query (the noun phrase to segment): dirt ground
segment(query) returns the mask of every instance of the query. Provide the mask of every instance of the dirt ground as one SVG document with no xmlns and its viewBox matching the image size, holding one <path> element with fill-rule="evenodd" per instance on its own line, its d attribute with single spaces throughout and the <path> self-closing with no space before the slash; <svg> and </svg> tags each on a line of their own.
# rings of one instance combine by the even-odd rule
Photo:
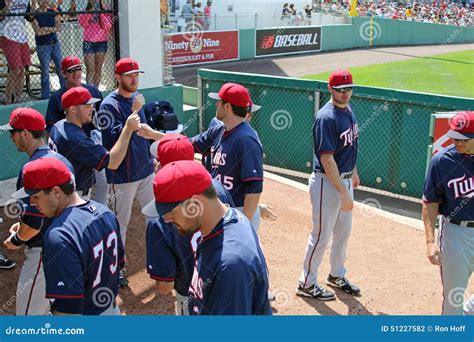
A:
<svg viewBox="0 0 474 342">
<path fill-rule="evenodd" d="M 349 244 L 347 266 L 349 279 L 361 288 L 361 297 L 355 297 L 336 291 L 337 301 L 325 302 L 295 296 L 295 291 L 309 232 L 311 228 L 311 207 L 308 193 L 266 178 L 262 202 L 271 205 L 279 216 L 277 222 L 263 221 L 259 233 L 269 268 L 271 289 L 277 297 L 273 304 L 274 314 L 281 315 L 436 315 L 440 314 L 442 295 L 439 269 L 429 263 L 425 255 L 424 232 L 355 207 L 354 218 L 353 230 Z M 174 301 L 172 297 L 158 295 L 154 289 L 154 282 L 147 277 L 145 266 L 145 223 L 137 205 L 135 204 L 127 238 L 129 289 L 120 290 L 120 298 L 118 302 L 123 312 L 128 315 L 166 315 L 173 314 Z M 0 314 L 12 315 L 15 311 L 14 295 L 23 255 L 21 250 L 15 253 L 4 252 L 19 264 L 14 270 L 0 270 Z M 329 268 L 328 252 L 319 271 L 319 282 L 323 283 Z M 1 239 L 6 237 L 11 220 L 1 224 Z M 472 293 L 474 289 L 474 279 L 472 279 L 467 292 Z M 6 220 L 3 210 L 0 215 Z"/>
</svg>

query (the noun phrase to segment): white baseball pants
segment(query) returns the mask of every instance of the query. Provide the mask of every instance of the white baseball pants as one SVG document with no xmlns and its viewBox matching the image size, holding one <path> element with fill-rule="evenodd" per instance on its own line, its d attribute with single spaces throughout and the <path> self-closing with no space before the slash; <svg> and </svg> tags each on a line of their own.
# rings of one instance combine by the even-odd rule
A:
<svg viewBox="0 0 474 342">
<path fill-rule="evenodd" d="M 27 315 L 48 315 L 50 311 L 50 303 L 49 299 L 46 299 L 46 286 L 41 254 L 43 248 L 39 247 L 30 248 L 26 247 L 24 251 L 26 256 L 24 263 L 21 270 L 17 286 L 16 295 L 16 315 L 20 316 Z"/>
<path fill-rule="evenodd" d="M 325 251 L 332 237 L 332 241 L 330 259 L 330 275 L 337 277 L 341 277 L 345 276 L 346 272 L 344 265 L 346 258 L 346 250 L 352 227 L 352 212 L 341 212 L 341 206 L 340 195 L 325 174 L 313 172 L 309 180 L 309 190 L 312 207 L 312 218 L 313 228 L 309 237 L 304 259 L 303 270 L 299 279 L 300 285 L 306 288 L 317 285 L 318 269 L 321 263 Z M 353 197 L 353 189 L 350 178 L 343 181 L 347 188 L 352 199 Z"/>
</svg>

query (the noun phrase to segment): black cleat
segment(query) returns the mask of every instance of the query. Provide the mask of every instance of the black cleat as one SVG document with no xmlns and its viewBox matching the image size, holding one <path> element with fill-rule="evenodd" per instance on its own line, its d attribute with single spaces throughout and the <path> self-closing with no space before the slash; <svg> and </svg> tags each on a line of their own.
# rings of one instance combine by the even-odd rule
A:
<svg viewBox="0 0 474 342">
<path fill-rule="evenodd" d="M 127 288 L 129 283 L 128 279 L 127 278 L 123 269 L 119 271 L 119 279 L 118 283 L 120 288 Z"/>
<path fill-rule="evenodd" d="M 16 263 L 8 259 L 4 256 L 0 254 L 0 269 L 11 269 L 15 267 L 16 265 Z"/>
<path fill-rule="evenodd" d="M 296 290 L 296 294 L 299 296 L 309 297 L 324 301 L 334 300 L 336 295 L 332 292 L 327 290 L 322 287 L 314 285 L 308 288 L 304 288 L 299 285 Z"/>
<path fill-rule="evenodd" d="M 326 284 L 335 287 L 339 288 L 345 292 L 347 293 L 355 296 L 360 294 L 360 289 L 356 286 L 350 283 L 346 278 L 342 277 L 334 277 L 330 275 L 329 275 L 326 281 Z"/>
</svg>

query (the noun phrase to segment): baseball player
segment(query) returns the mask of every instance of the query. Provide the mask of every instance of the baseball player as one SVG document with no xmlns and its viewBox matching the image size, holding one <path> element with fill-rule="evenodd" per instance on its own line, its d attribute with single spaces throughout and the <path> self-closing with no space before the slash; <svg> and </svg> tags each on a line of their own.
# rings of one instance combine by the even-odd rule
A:
<svg viewBox="0 0 474 342">
<path fill-rule="evenodd" d="M 296 291 L 297 295 L 309 297 L 325 301 L 335 299 L 335 294 L 317 284 L 318 269 L 329 241 L 333 237 L 330 259 L 330 273 L 325 283 L 353 295 L 360 294 L 360 289 L 351 283 L 345 278 L 346 270 L 344 266 L 346 258 L 346 249 L 352 226 L 353 189 L 359 185 L 359 179 L 356 167 L 358 144 L 358 128 L 356 118 L 349 103 L 354 85 L 352 81 L 352 76 L 348 71 L 339 70 L 332 73 L 329 78 L 328 89 L 331 95 L 331 100 L 326 103 L 316 115 L 313 127 L 314 157 L 314 168 L 309 181 L 309 190 L 311 198 L 313 228 L 309 238 L 306 250 L 303 268 Z"/>
<path fill-rule="evenodd" d="M 263 187 L 263 147 L 256 132 L 246 121 L 247 113 L 251 111 L 252 103 L 247 89 L 239 84 L 231 83 L 225 83 L 218 93 L 210 93 L 209 97 L 218 100 L 216 104 L 216 117 L 223 122 L 224 126 L 216 126 L 191 139 L 196 151 L 204 155 L 210 154 L 212 160 L 211 175 L 222 183 L 230 193 L 237 208 L 250 219 L 252 227 L 257 230 L 260 223 L 260 213 L 258 204 Z M 151 139 L 159 140 L 164 134 L 153 130 L 148 125 L 141 125 L 138 134 Z"/>
<path fill-rule="evenodd" d="M 474 180 L 474 112 L 460 112 L 454 116 L 450 123 L 450 129 L 447 134 L 453 140 L 453 144 L 435 154 L 430 162 L 424 186 L 422 216 L 425 227 L 428 260 L 434 265 L 440 266 L 443 291 L 443 298 L 442 315 L 459 315 L 463 313 L 462 302 L 456 299 L 462 298 L 470 277 L 473 273 L 474 247 Z M 441 215 L 439 245 L 435 241 L 434 233 L 437 215 Z"/>
<path fill-rule="evenodd" d="M 24 244 L 26 257 L 19 276 L 16 297 L 16 315 L 46 315 L 50 311 L 49 302 L 45 297 L 45 284 L 42 259 L 41 255 L 44 233 L 48 228 L 50 221 L 29 203 L 29 198 L 24 198 L 19 203 L 21 215 L 20 221 L 11 226 L 9 238 L 4 243 L 9 250 L 17 250 Z M 29 157 L 30 162 L 42 157 L 55 158 L 65 162 L 73 173 L 74 169 L 64 157 L 48 148 L 44 143 L 45 129 L 45 121 L 42 115 L 34 109 L 28 108 L 17 108 L 11 114 L 8 125 L 0 126 L 0 130 L 9 130 L 12 141 L 20 152 L 25 152 Z M 15 188 L 20 189 L 24 184 L 21 170 Z"/>
<path fill-rule="evenodd" d="M 150 144 L 148 140 L 136 134 L 132 134 L 124 160 L 116 170 L 106 169 L 107 181 L 110 186 L 110 194 L 113 199 L 112 210 L 117 216 L 120 226 L 122 240 L 125 246 L 127 227 L 130 219 L 133 201 L 137 199 L 142 208 L 153 200 L 153 190 L 152 186 L 154 174 L 153 159 L 149 151 Z M 109 152 L 117 142 L 128 118 L 136 111 L 144 124 L 146 120 L 142 106 L 144 100 L 143 96 L 137 92 L 139 81 L 139 74 L 144 72 L 139 68 L 138 62 L 130 58 L 123 58 L 116 63 L 115 69 L 116 79 L 119 85 L 117 90 L 111 92 L 102 102 L 98 120 L 101 121 L 101 116 L 110 114 L 113 118 L 112 125 L 102 131 L 103 145 Z M 122 287 L 126 287 L 128 282 L 123 271 L 120 275 L 120 283 Z"/>
<path fill-rule="evenodd" d="M 66 157 L 74 166 L 76 177 L 75 181 L 76 185 L 76 190 L 82 197 L 89 197 L 90 190 L 95 183 L 95 175 L 94 170 L 100 171 L 106 167 L 112 170 L 116 170 L 122 162 L 128 147 L 129 141 L 133 132 L 139 129 L 140 119 L 137 112 L 143 104 L 137 101 L 135 111 L 128 118 L 117 142 L 109 153 L 102 145 L 95 144 L 92 139 L 87 136 L 83 130 L 84 125 L 88 124 L 92 121 L 93 113 L 93 104 L 101 100 L 93 98 L 89 91 L 83 87 L 76 87 L 68 90 L 62 95 L 62 106 L 66 111 L 66 119 L 57 122 L 53 127 L 50 132 L 49 142 L 50 148 Z"/>
<path fill-rule="evenodd" d="M 165 223 L 156 210 L 155 201 L 152 201 L 142 210 L 143 214 L 151 218 L 148 223 L 146 239 L 147 245 L 147 270 L 151 278 L 156 280 L 158 292 L 162 294 L 168 294 L 175 288 L 176 304 L 176 315 L 189 315 L 188 304 L 188 290 L 191 282 L 194 266 L 194 256 L 196 243 L 200 237 L 200 232 L 187 235 L 179 235 L 172 224 Z M 179 160 L 194 160 L 194 147 L 187 137 L 179 134 L 167 134 L 160 141 L 153 144 L 150 149 L 153 156 L 159 159 L 161 167 Z M 231 196 L 221 183 L 216 180 L 211 180 L 220 200 L 231 207 L 234 207 Z"/>
<path fill-rule="evenodd" d="M 240 212 L 227 206 L 218 199 L 211 177 L 203 166 L 193 161 L 178 161 L 169 164 L 158 171 L 153 186 L 155 197 L 155 207 L 166 223 L 174 224 L 179 234 L 192 234 L 200 230 L 202 235 L 196 247 L 194 270 L 189 292 L 189 310 L 192 315 L 272 315 L 268 299 L 268 281 L 266 264 L 256 232 L 252 228 L 247 218 Z"/>
<path fill-rule="evenodd" d="M 40 158 L 25 165 L 23 172 L 24 187 L 12 195 L 15 199 L 30 196 L 30 201 L 45 216 L 52 219 L 51 225 L 44 235 L 43 259 L 46 282 L 46 298 L 54 299 L 51 306 L 51 313 L 55 315 L 119 315 L 120 311 L 115 301 L 118 290 L 118 271 L 124 260 L 124 253 L 119 231 L 118 221 L 109 209 L 94 201 L 85 201 L 75 192 L 74 177 L 64 163 L 54 158 Z"/>
<path fill-rule="evenodd" d="M 66 86 L 61 88 L 52 94 L 49 100 L 46 115 L 47 132 L 49 133 L 54 124 L 59 121 L 65 119 L 65 112 L 61 102 L 62 97 L 67 90 L 76 87 L 83 87 L 87 89 L 93 97 L 101 100 L 94 103 L 94 107 L 96 112 L 100 109 L 100 104 L 102 100 L 102 95 L 98 88 L 94 85 L 81 83 L 82 79 L 82 64 L 80 59 L 75 56 L 68 56 L 62 60 L 61 67 L 63 75 L 66 81 Z M 106 203 L 108 191 L 108 187 L 106 179 L 105 170 L 99 171 L 94 171 L 96 181 L 92 195 L 92 199 L 104 204 Z M 98 121 L 94 121 L 94 124 L 91 122 L 83 126 L 86 135 L 92 138 L 96 144 L 102 145 L 101 131 L 95 127 L 99 127 Z"/>
</svg>

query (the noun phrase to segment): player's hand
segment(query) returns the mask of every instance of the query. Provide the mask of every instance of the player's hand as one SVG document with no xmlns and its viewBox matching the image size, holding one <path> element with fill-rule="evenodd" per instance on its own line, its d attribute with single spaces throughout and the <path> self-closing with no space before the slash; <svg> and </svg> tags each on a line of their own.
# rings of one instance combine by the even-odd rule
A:
<svg viewBox="0 0 474 342">
<path fill-rule="evenodd" d="M 150 139 L 155 140 L 156 138 L 156 131 L 147 124 L 145 124 L 141 123 L 139 128 L 136 134 L 146 139 Z"/>
<path fill-rule="evenodd" d="M 354 189 L 358 187 L 360 184 L 360 179 L 357 172 L 354 172 L 353 176 L 352 177 L 352 184 Z"/>
<path fill-rule="evenodd" d="M 348 212 L 352 211 L 353 207 L 353 201 L 349 194 L 347 192 L 343 194 L 340 194 L 341 204 L 341 211 L 344 212 Z"/>
<path fill-rule="evenodd" d="M 439 246 L 435 243 L 430 243 L 428 244 L 427 245 L 427 256 L 430 261 L 433 265 L 440 266 L 442 265 L 442 257 L 441 252 Z"/>
<path fill-rule="evenodd" d="M 134 112 L 138 112 L 142 108 L 145 103 L 145 99 L 143 95 L 141 94 L 137 94 L 134 98 L 132 106 L 132 111 Z"/>
<path fill-rule="evenodd" d="M 265 220 L 275 221 L 277 220 L 277 216 L 276 215 L 273 211 L 273 208 L 270 206 L 266 204 L 259 204 L 261 218 Z"/>
<path fill-rule="evenodd" d="M 22 246 L 15 246 L 11 241 L 11 240 L 15 233 L 12 233 L 4 242 L 5 247 L 10 250 L 16 250 L 20 248 Z"/>
<path fill-rule="evenodd" d="M 11 234 L 15 233 L 19 230 L 20 226 L 20 222 L 18 222 L 14 224 L 10 227 L 9 231 Z"/>
<path fill-rule="evenodd" d="M 135 112 L 131 114 L 127 119 L 125 126 L 132 131 L 137 131 L 140 127 L 140 116 L 138 115 L 139 114 Z"/>
</svg>

